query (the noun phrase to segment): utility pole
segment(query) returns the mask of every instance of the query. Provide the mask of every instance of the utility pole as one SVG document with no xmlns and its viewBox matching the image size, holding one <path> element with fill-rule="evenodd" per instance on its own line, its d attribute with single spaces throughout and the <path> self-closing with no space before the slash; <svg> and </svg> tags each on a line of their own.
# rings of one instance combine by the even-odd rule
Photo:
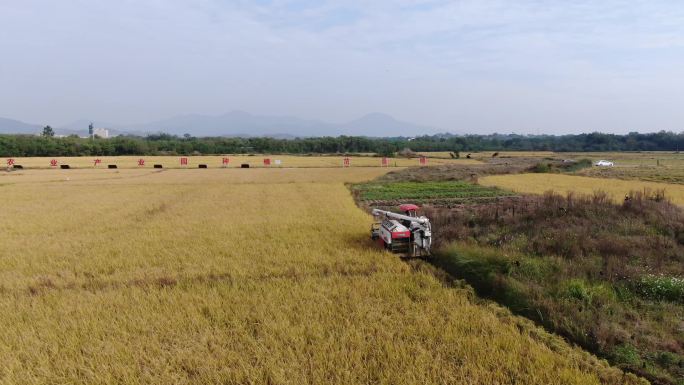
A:
<svg viewBox="0 0 684 385">
<path fill-rule="evenodd" d="M 88 129 L 89 135 L 91 139 L 94 139 L 94 126 L 92 122 L 89 125 Z"/>
</svg>

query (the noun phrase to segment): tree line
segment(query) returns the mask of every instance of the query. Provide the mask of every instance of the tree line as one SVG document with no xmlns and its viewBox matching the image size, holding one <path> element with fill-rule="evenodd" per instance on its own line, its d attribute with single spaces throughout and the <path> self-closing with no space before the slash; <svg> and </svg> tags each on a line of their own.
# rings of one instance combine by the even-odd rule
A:
<svg viewBox="0 0 684 385">
<path fill-rule="evenodd" d="M 49 129 L 42 136 L 24 135 L 0 135 L 0 157 L 55 156 L 85 156 L 148 155 L 180 155 L 278 153 L 288 154 L 329 153 L 377 153 L 384 156 L 392 156 L 397 152 L 408 148 L 414 151 L 441 151 L 462 152 L 489 151 L 546 151 L 569 152 L 604 151 L 678 151 L 684 148 L 684 134 L 664 131 L 644 134 L 632 133 L 624 135 L 597 133 L 558 136 L 546 135 L 529 136 L 496 134 L 459 136 L 447 134 L 415 137 L 377 138 L 342 136 L 283 139 L 260 137 L 242 138 L 220 137 L 192 137 L 188 135 L 181 137 L 165 134 L 157 134 L 145 136 L 119 136 L 107 139 L 97 138 L 82 138 L 77 136 L 54 137 Z"/>
</svg>

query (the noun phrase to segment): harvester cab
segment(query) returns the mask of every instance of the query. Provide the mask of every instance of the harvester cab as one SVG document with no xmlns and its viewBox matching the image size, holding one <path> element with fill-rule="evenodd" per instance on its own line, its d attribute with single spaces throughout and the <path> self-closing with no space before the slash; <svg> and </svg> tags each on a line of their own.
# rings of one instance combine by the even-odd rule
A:
<svg viewBox="0 0 684 385">
<path fill-rule="evenodd" d="M 371 226 L 371 239 L 379 242 L 385 248 L 395 253 L 403 254 L 409 257 L 417 257 L 430 256 L 431 238 L 431 224 L 427 217 L 417 215 L 418 206 L 411 204 L 404 204 L 399 207 L 403 214 L 396 213 L 389 211 L 374 209 L 372 212 L 376 218 L 376 222 Z"/>
</svg>

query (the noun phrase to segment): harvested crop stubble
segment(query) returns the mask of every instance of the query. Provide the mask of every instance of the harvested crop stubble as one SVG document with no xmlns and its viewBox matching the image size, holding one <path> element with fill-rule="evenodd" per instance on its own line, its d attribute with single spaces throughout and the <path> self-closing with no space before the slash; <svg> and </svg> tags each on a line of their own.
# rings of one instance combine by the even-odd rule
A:
<svg viewBox="0 0 684 385">
<path fill-rule="evenodd" d="M 107 179 L 83 172 L 76 179 L 55 181 L 29 170 L 2 187 L 7 204 L 0 209 L 0 283 L 0 383 L 44 384 L 53 383 L 86 384 L 264 384 L 379 383 L 548 384 L 637 383 L 637 380 L 494 305 L 473 303 L 468 290 L 446 287 L 427 267 L 416 269 L 374 247 L 366 238 L 370 217 L 356 207 L 344 183 L 365 181 L 385 171 L 376 169 L 322 170 L 173 170 L 142 175 L 138 170 L 123 170 Z"/>
</svg>

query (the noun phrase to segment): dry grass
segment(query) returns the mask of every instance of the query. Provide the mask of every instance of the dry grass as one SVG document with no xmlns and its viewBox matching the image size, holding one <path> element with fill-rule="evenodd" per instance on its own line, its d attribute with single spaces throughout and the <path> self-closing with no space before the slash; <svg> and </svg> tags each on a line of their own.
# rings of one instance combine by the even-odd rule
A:
<svg viewBox="0 0 684 385">
<path fill-rule="evenodd" d="M 447 287 L 424 264 L 410 265 L 373 247 L 366 238 L 370 217 L 356 207 L 344 183 L 371 179 L 387 170 L 359 169 L 224 170 L 164 171 L 123 170 L 113 173 L 89 170 L 71 172 L 27 171 L 0 178 L 4 202 L 0 217 L 0 384 L 279 384 L 364 383 L 407 384 L 442 383 L 485 384 L 552 384 L 637 383 L 634 379 L 494 305 L 474 303 L 468 290 Z"/>
<path fill-rule="evenodd" d="M 536 320 L 547 328 L 567 336 L 573 341 L 605 357 L 615 364 L 650 378 L 657 384 L 679 384 L 684 375 L 684 332 L 681 322 L 684 312 L 684 280 L 677 277 L 684 277 L 684 210 L 667 202 L 658 200 L 658 196 L 635 193 L 624 204 L 612 204 L 605 194 L 587 196 L 551 194 L 525 196 L 524 200 L 498 202 L 487 205 L 465 205 L 452 210 L 428 209 L 437 241 L 435 262 L 457 276 L 465 278 L 481 293 L 505 304 L 515 312 Z"/>
<path fill-rule="evenodd" d="M 34 168 L 49 169 L 51 160 L 56 159 L 60 165 L 65 164 L 79 168 L 95 168 L 94 160 L 99 158 L 102 162 L 97 168 L 106 169 L 108 164 L 115 164 L 120 168 L 136 168 L 152 169 L 154 164 L 161 164 L 166 168 L 197 168 L 199 164 L 207 164 L 209 168 L 222 168 L 222 156 L 182 156 L 157 156 L 79 157 L 57 157 L 53 158 L 45 157 L 13 158 L 16 163 L 26 168 Z M 252 156 L 240 155 L 224 155 L 230 159 L 228 167 L 237 169 L 242 163 L 246 163 L 253 167 L 264 167 L 263 160 L 267 158 L 271 159 L 271 168 L 304 167 L 342 167 L 344 156 L 331 156 L 321 155 L 307 156 L 285 155 L 256 155 Z M 381 158 L 370 156 L 351 156 L 351 167 L 381 167 Z M 428 165 L 461 164 L 470 164 L 479 163 L 478 161 L 465 159 L 428 159 Z M 419 166 L 419 159 L 389 158 L 389 167 L 400 167 Z M 180 166 L 180 157 L 188 157 L 188 166 Z M 6 163 L 6 158 L 0 158 L 0 167 L 4 167 Z M 138 166 L 138 162 L 141 158 L 145 160 L 145 167 Z M 275 165 L 275 159 L 282 161 L 280 166 Z"/>
<path fill-rule="evenodd" d="M 568 175 L 539 173 L 541 174 L 497 175 L 484 177 L 479 180 L 480 184 L 487 186 L 494 186 L 523 193 L 541 194 L 550 190 L 561 193 L 571 191 L 583 194 L 591 194 L 595 191 L 603 191 L 610 195 L 616 202 L 621 202 L 630 191 L 636 191 L 647 189 L 652 191 L 665 190 L 665 196 L 673 202 L 679 205 L 684 205 L 684 186 L 675 184 L 661 183 L 631 180 L 622 180 Z"/>
</svg>

